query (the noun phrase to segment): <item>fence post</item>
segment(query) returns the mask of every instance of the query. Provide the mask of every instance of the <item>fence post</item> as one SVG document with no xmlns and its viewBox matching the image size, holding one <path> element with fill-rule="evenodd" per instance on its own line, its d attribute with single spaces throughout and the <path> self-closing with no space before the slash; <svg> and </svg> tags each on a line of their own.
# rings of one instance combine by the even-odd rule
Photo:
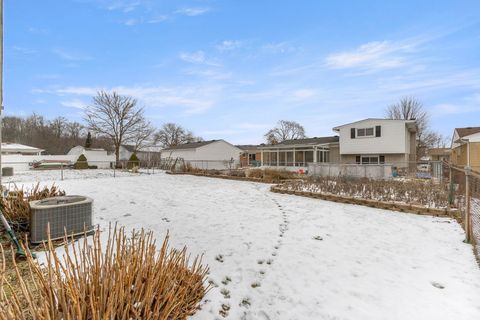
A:
<svg viewBox="0 0 480 320">
<path fill-rule="evenodd" d="M 468 165 L 466 168 L 465 166 L 465 180 L 466 178 L 465 186 L 466 190 L 465 191 L 465 202 L 466 200 L 465 209 L 465 222 L 466 242 L 470 243 L 471 239 L 471 227 L 470 196 L 470 179 L 471 169 Z"/>
<path fill-rule="evenodd" d="M 62 164 L 61 162 L 61 181 L 65 180 L 64 179 L 63 162 Z"/>
<path fill-rule="evenodd" d="M 115 162 L 113 166 L 114 172 L 114 179 L 116 176 L 116 164 Z"/>
<path fill-rule="evenodd" d="M 453 172 L 451 164 L 449 167 L 449 189 L 448 200 L 449 208 L 450 210 L 450 206 L 454 204 L 454 195 L 453 178 Z"/>
</svg>

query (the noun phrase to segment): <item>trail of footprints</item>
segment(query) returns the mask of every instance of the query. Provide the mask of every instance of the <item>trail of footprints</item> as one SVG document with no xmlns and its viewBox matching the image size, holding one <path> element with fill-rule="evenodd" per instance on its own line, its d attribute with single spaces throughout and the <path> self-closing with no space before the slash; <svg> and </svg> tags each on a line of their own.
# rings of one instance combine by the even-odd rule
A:
<svg viewBox="0 0 480 320">
<path fill-rule="evenodd" d="M 281 212 L 282 216 L 282 221 L 279 225 L 279 230 L 278 239 L 276 244 L 273 248 L 270 258 L 262 259 L 257 260 L 257 264 L 260 266 L 260 270 L 258 272 L 258 280 L 251 283 L 250 287 L 254 289 L 261 286 L 261 282 L 265 276 L 268 267 L 272 265 L 278 255 L 278 251 L 282 245 L 282 240 L 288 228 L 289 223 L 288 216 L 286 212 L 276 199 L 272 199 L 272 200 Z M 222 303 L 220 310 L 217 312 L 224 318 L 228 317 L 231 306 L 228 302 L 228 299 L 230 299 L 230 292 L 228 289 L 228 284 L 232 281 L 229 276 L 225 276 L 225 278 L 220 282 L 225 286 L 221 288 L 220 292 L 223 296 L 226 302 Z M 247 309 L 251 304 L 250 298 L 243 298 L 239 305 Z M 219 254 L 214 258 L 222 264 L 224 260 L 224 256 Z M 210 280 L 210 284 L 215 287 L 218 287 L 219 285 Z"/>
</svg>

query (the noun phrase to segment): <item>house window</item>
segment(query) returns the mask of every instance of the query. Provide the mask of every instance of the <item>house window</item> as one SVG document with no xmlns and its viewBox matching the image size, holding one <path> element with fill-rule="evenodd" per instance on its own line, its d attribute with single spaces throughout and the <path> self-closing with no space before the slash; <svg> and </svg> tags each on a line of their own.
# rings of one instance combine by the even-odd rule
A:
<svg viewBox="0 0 480 320">
<path fill-rule="evenodd" d="M 319 150 L 321 151 L 317 151 L 317 162 L 322 163 L 328 163 L 329 161 L 329 151 L 327 150 Z"/>
<path fill-rule="evenodd" d="M 357 137 L 374 137 L 375 133 L 374 127 L 369 127 L 367 128 L 358 128 L 357 131 Z"/>
<path fill-rule="evenodd" d="M 385 162 L 385 156 L 381 155 L 380 156 L 376 155 L 364 155 L 360 156 L 356 156 L 356 163 L 359 164 L 384 164 Z"/>
<path fill-rule="evenodd" d="M 256 159 L 256 155 L 254 152 L 253 154 L 251 153 L 247 156 L 249 157 L 249 161 L 255 161 Z"/>
</svg>

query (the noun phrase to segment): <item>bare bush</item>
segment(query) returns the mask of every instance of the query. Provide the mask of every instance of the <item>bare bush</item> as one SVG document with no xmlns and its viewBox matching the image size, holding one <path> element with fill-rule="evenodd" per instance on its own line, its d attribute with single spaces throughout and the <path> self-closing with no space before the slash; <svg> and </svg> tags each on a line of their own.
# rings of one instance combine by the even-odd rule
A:
<svg viewBox="0 0 480 320">
<path fill-rule="evenodd" d="M 432 182 L 413 180 L 406 181 L 390 180 L 377 180 L 346 178 L 319 177 L 305 181 L 290 181 L 280 186 L 286 190 L 301 191 L 352 197 L 389 202 L 399 202 L 420 205 L 435 208 L 444 208 L 448 206 L 448 191 L 445 185 L 432 184 Z"/>
<path fill-rule="evenodd" d="M 298 178 L 298 175 L 294 172 L 285 170 L 269 169 L 249 169 L 247 175 L 248 177 L 252 178 L 256 178 L 269 181 L 281 181 Z"/>
<path fill-rule="evenodd" d="M 210 287 L 203 287 L 208 269 L 202 265 L 199 256 L 190 262 L 185 249 L 179 250 L 169 249 L 168 234 L 158 252 L 152 233 L 141 230 L 137 234 L 134 230 L 129 238 L 123 229 L 110 228 L 106 247 L 102 247 L 99 229 L 91 241 L 84 240 L 83 243 L 65 244 L 63 253 L 56 252 L 51 241 L 46 244 L 46 267 L 42 268 L 31 256 L 27 257 L 30 270 L 30 277 L 22 276 L 15 265 L 21 291 L 10 291 L 7 297 L 6 288 L 11 287 L 9 280 L 5 275 L 5 256 L 2 248 L 2 271 L 0 275 L 0 319 L 37 319 L 42 320 L 55 319 L 185 319 L 196 312 L 202 298 Z"/>
<path fill-rule="evenodd" d="M 40 183 L 35 184 L 31 190 L 25 190 L 22 188 L 18 188 L 15 186 L 14 190 L 8 192 L 7 197 L 0 197 L 0 206 L 4 214 L 9 221 L 12 222 L 15 228 L 18 224 L 29 224 L 31 210 L 29 204 L 30 201 L 41 200 L 46 198 L 65 195 L 65 191 L 61 190 L 54 184 L 50 187 L 44 186 L 40 188 Z"/>
</svg>

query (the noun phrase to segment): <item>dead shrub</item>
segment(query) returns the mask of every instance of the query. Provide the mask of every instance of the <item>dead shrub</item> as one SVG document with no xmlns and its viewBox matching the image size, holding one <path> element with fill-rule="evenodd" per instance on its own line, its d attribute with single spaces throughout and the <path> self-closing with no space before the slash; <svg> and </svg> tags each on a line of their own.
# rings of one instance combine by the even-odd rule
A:
<svg viewBox="0 0 480 320">
<path fill-rule="evenodd" d="M 287 190 L 329 194 L 388 202 L 399 202 L 418 205 L 435 208 L 444 208 L 448 206 L 448 190 L 447 185 L 435 184 L 430 181 L 408 180 L 382 180 L 364 179 L 341 177 L 318 177 L 308 180 L 288 181 L 279 187 Z"/>
<path fill-rule="evenodd" d="M 6 197 L 0 197 L 0 205 L 5 216 L 12 224 L 15 229 L 21 225 L 23 229 L 27 228 L 30 220 L 30 214 L 31 210 L 29 205 L 29 201 L 40 200 L 51 197 L 60 196 L 65 196 L 65 191 L 61 190 L 54 184 L 50 187 L 45 186 L 42 188 L 38 182 L 37 184 L 33 186 L 31 190 L 25 190 L 21 188 L 14 187 L 14 190 L 8 192 Z"/>
<path fill-rule="evenodd" d="M 268 180 L 275 181 L 279 181 L 291 179 L 294 179 L 298 177 L 296 173 L 291 171 L 283 170 L 269 169 L 265 169 L 263 172 L 263 179 Z"/>
<path fill-rule="evenodd" d="M 238 177 L 246 177 L 245 171 L 243 170 L 230 170 L 228 173 L 229 176 Z"/>
<path fill-rule="evenodd" d="M 263 170 L 259 169 L 249 169 L 247 172 L 247 176 L 251 178 L 255 178 L 262 179 L 263 177 Z"/>
<path fill-rule="evenodd" d="M 102 246 L 99 231 L 88 241 L 65 244 L 63 253 L 57 253 L 51 241 L 46 244 L 46 267 L 42 268 L 31 256 L 28 257 L 29 277 L 22 276 L 15 264 L 21 290 L 18 292 L 12 291 L 7 299 L 5 288 L 11 286 L 9 281 L 5 276 L 5 255 L 1 247 L 2 258 L 0 280 L 0 319 L 99 319 L 185 319 L 196 312 L 202 299 L 209 287 L 204 285 L 208 268 L 202 266 L 199 256 L 190 261 L 185 248 L 181 250 L 169 249 L 168 234 L 158 252 L 152 232 L 132 232 L 130 237 L 126 236 L 124 228 L 109 230 L 106 247 Z M 27 282 L 33 282 L 33 286 L 26 286 Z"/>
</svg>

